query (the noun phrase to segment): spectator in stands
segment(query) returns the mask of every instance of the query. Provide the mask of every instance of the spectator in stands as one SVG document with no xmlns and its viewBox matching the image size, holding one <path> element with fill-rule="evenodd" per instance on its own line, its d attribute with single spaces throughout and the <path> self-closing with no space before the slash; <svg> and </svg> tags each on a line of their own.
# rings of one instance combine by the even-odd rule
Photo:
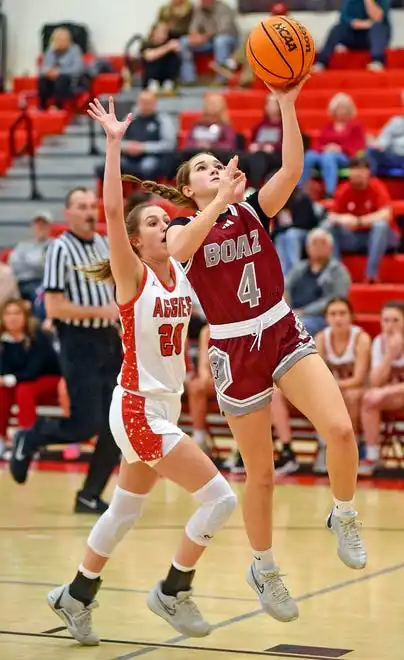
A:
<svg viewBox="0 0 404 660">
<path fill-rule="evenodd" d="M 17 281 L 22 298 L 34 302 L 39 288 L 41 287 L 44 272 L 45 258 L 48 247 L 51 240 L 50 235 L 50 228 L 52 221 L 52 217 L 47 211 L 43 211 L 36 214 L 31 223 L 31 228 L 33 237 L 31 240 L 19 242 L 10 254 L 9 263 Z"/>
<path fill-rule="evenodd" d="M 149 37 L 142 47 L 142 69 L 143 71 L 142 82 L 143 87 L 154 93 L 161 92 L 165 94 L 173 94 L 179 73 L 181 64 L 179 53 L 181 49 L 180 41 L 170 37 L 169 27 L 167 23 L 160 22 L 152 27 Z"/>
<path fill-rule="evenodd" d="M 18 405 L 17 419 L 19 428 L 28 429 L 36 421 L 36 406 L 41 403 L 54 403 L 57 398 L 58 386 L 60 378 L 60 370 L 58 358 L 53 348 L 51 337 L 39 329 L 38 324 L 31 315 L 23 301 L 10 299 L 1 309 L 0 314 L 0 454 L 4 447 L 12 404 Z"/>
<path fill-rule="evenodd" d="M 168 24 L 171 39 L 177 39 L 188 34 L 193 14 L 193 3 L 189 0 L 171 0 L 167 4 L 163 5 L 160 10 L 158 15 L 157 22 L 163 22 Z"/>
<path fill-rule="evenodd" d="M 370 388 L 364 395 L 362 410 L 362 424 L 366 449 L 366 459 L 362 461 L 359 470 L 359 474 L 370 475 L 379 467 L 380 453 L 380 424 L 383 412 L 393 413 L 404 409 L 404 307 L 402 302 L 391 302 L 384 305 L 381 314 L 381 333 L 373 340 L 371 357 Z"/>
<path fill-rule="evenodd" d="M 263 120 L 253 127 L 251 134 L 251 142 L 248 149 L 249 154 L 246 160 L 246 167 L 241 166 L 246 172 L 249 183 L 253 189 L 258 189 L 266 177 L 272 172 L 280 168 L 281 164 L 282 128 L 282 123 L 278 100 L 274 94 L 269 94 L 266 98 L 265 110 Z"/>
<path fill-rule="evenodd" d="M 350 416 L 355 433 L 360 434 L 360 414 L 363 396 L 368 376 L 370 364 L 371 338 L 363 329 L 353 323 L 353 309 L 351 303 L 345 298 L 335 298 L 328 303 L 325 312 L 327 327 L 316 336 L 316 343 L 319 352 L 337 380 Z M 317 459 L 320 464 L 325 467 L 325 443 L 320 437 L 320 448 Z"/>
<path fill-rule="evenodd" d="M 333 210 L 329 215 L 325 225 L 334 238 L 334 257 L 339 258 L 341 252 L 346 253 L 356 253 L 367 250 L 368 256 L 365 279 L 369 282 L 377 282 L 380 263 L 387 250 L 397 247 L 399 240 L 398 236 L 389 224 L 392 219 L 392 212 L 390 196 L 385 185 L 376 178 L 371 178 L 368 160 L 363 157 L 351 159 L 349 170 L 349 181 L 341 185 L 336 194 L 334 201 Z"/>
<path fill-rule="evenodd" d="M 342 44 L 351 50 L 370 50 L 371 60 L 368 66 L 369 70 L 378 71 L 384 69 L 385 57 L 385 51 L 389 43 L 391 33 L 389 19 L 389 0 L 343 0 L 339 23 L 333 26 L 317 59 L 316 69 L 327 67 L 333 53 L 337 45 Z"/>
<path fill-rule="evenodd" d="M 144 90 L 138 96 L 133 120 L 129 126 L 122 145 L 123 158 L 121 164 L 122 173 L 148 179 L 154 179 L 166 173 L 168 160 L 176 146 L 176 132 L 170 116 L 157 110 L 157 103 L 155 95 L 148 91 Z M 97 167 L 96 171 L 98 178 L 103 179 L 104 173 L 104 165 Z"/>
<path fill-rule="evenodd" d="M 215 61 L 210 62 L 210 68 L 224 80 L 231 81 L 237 80 L 237 84 L 241 87 L 249 87 L 254 80 L 254 74 L 249 64 L 246 51 L 248 36 L 246 36 L 235 50 L 223 64 L 219 64 Z M 284 2 L 276 2 L 271 9 L 271 14 L 275 16 L 280 15 L 285 16 L 289 14 L 289 8 Z"/>
<path fill-rule="evenodd" d="M 382 174 L 390 174 L 391 170 L 400 170 L 401 175 L 404 169 L 404 114 L 392 117 L 384 127 L 377 138 L 370 145 L 367 152 L 371 170 L 373 175 Z M 401 95 L 404 104 L 404 91 Z"/>
<path fill-rule="evenodd" d="M 61 27 L 55 29 L 52 34 L 49 46 L 44 56 L 43 62 L 40 68 L 38 80 L 39 107 L 46 110 L 52 98 L 57 108 L 63 108 L 66 102 L 75 95 L 77 88 L 78 81 L 84 72 L 84 63 L 81 50 L 78 45 L 73 43 L 70 31 L 66 28 Z"/>
<path fill-rule="evenodd" d="M 306 240 L 306 248 L 308 259 L 297 263 L 288 274 L 285 280 L 285 291 L 289 302 L 296 315 L 305 326 L 310 334 L 314 335 L 326 326 L 324 315 L 328 302 L 335 297 L 347 297 L 351 282 L 349 273 L 345 266 L 336 259 L 332 257 L 333 243 L 332 237 L 323 228 L 316 228 L 309 233 Z"/>
<path fill-rule="evenodd" d="M 224 95 L 214 92 L 210 92 L 205 95 L 202 113 L 200 117 L 191 128 L 185 138 L 184 144 L 184 148 L 178 155 L 177 168 L 182 161 L 189 159 L 200 151 L 208 151 L 213 153 L 219 159 L 226 163 L 232 157 L 237 146 L 237 136 L 229 121 L 227 104 Z"/>
<path fill-rule="evenodd" d="M 181 78 L 183 82 L 187 84 L 196 82 L 196 75 L 194 53 L 213 52 L 214 58 L 218 65 L 223 65 L 234 50 L 238 41 L 238 31 L 236 23 L 236 11 L 221 0 L 200 0 L 200 5 L 195 7 L 188 35 L 181 38 L 182 52 L 181 50 L 182 61 Z"/>
<path fill-rule="evenodd" d="M 12 299 L 17 299 L 20 295 L 17 282 L 13 274 L 11 267 L 7 264 L 0 262 L 0 307 L 2 307 L 7 300 Z"/>
<path fill-rule="evenodd" d="M 284 277 L 301 260 L 302 254 L 302 249 L 309 231 L 315 228 L 318 224 L 320 219 L 316 212 L 316 208 L 311 199 L 302 189 L 296 188 L 286 203 L 284 208 L 280 211 L 274 219 L 274 225 L 272 234 L 275 245 L 281 264 Z"/>
<path fill-rule="evenodd" d="M 74 188 L 66 197 L 64 213 L 69 229 L 53 241 L 47 253 L 44 278 L 45 302 L 48 317 L 53 320 L 58 332 L 62 370 L 66 382 L 70 403 L 71 415 L 67 418 L 39 418 L 31 429 L 18 431 L 14 437 L 10 467 L 11 474 L 16 482 L 21 484 L 26 482 L 30 464 L 39 448 L 53 444 L 83 443 L 98 435 L 98 439 L 89 464 L 88 473 L 81 491 L 76 494 L 75 513 L 101 514 L 109 507 L 100 497 L 120 457 L 120 452 L 111 434 L 108 417 L 110 402 L 122 360 L 121 346 L 117 331 L 118 310 L 114 300 L 112 287 L 105 283 L 89 281 L 79 269 L 109 256 L 107 240 L 95 232 L 98 210 L 97 200 L 93 192 L 85 188 Z"/>
<path fill-rule="evenodd" d="M 362 125 L 354 118 L 356 114 L 356 107 L 351 97 L 344 93 L 338 93 L 331 99 L 328 110 L 332 120 L 322 128 L 315 142 L 314 147 L 305 153 L 303 174 L 300 183 L 304 184 L 311 176 L 313 168 L 319 168 L 323 178 L 325 187 L 325 195 L 328 199 L 333 197 L 338 181 L 338 173 L 340 168 L 347 167 L 349 163 L 349 159 L 365 149 L 365 135 Z"/>
</svg>

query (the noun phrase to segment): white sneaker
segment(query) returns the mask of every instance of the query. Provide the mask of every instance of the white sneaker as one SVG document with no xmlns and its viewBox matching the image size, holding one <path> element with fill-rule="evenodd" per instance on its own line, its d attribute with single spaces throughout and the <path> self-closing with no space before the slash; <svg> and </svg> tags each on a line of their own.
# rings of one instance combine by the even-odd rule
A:
<svg viewBox="0 0 404 660">
<path fill-rule="evenodd" d="M 149 609 L 169 623 L 173 628 L 182 634 L 192 637 L 203 637 L 208 635 L 212 632 L 212 627 L 203 617 L 196 604 L 192 599 L 192 590 L 180 592 L 175 596 L 168 596 L 162 593 L 161 587 L 163 582 L 159 582 L 153 590 L 148 594 L 147 603 Z"/>
<path fill-rule="evenodd" d="M 332 511 L 327 519 L 326 524 L 327 528 L 331 530 L 337 538 L 338 542 L 338 556 L 345 565 L 353 569 L 362 569 L 366 566 L 367 560 L 367 553 L 363 542 L 359 534 L 360 523 L 357 520 L 357 512 L 350 512 L 343 514 L 339 517 L 335 516 Z"/>
<path fill-rule="evenodd" d="M 326 447 L 319 446 L 313 466 L 313 472 L 316 474 L 323 475 L 327 474 L 326 455 Z"/>
<path fill-rule="evenodd" d="M 377 61 L 373 61 L 367 64 L 367 70 L 375 72 L 380 72 L 384 70 L 384 66 L 381 62 Z"/>
<path fill-rule="evenodd" d="M 299 614 L 298 606 L 291 596 L 283 581 L 278 567 L 271 571 L 258 570 L 253 562 L 247 571 L 247 582 L 257 594 L 259 598 L 264 611 L 277 620 L 283 622 L 287 622 L 292 621 L 298 618 Z"/>
<path fill-rule="evenodd" d="M 312 71 L 315 72 L 321 72 L 325 70 L 325 65 L 320 62 L 316 62 L 312 67 Z"/>
<path fill-rule="evenodd" d="M 170 95 L 174 94 L 174 88 L 175 90 L 174 83 L 172 80 L 165 80 L 162 85 L 162 92 L 165 94 Z"/>
<path fill-rule="evenodd" d="M 160 85 L 158 81 L 156 80 L 149 80 L 147 87 L 148 91 L 157 94 L 160 90 Z"/>
<path fill-rule="evenodd" d="M 49 606 L 63 621 L 72 637 L 77 640 L 80 644 L 92 646 L 100 644 L 100 639 L 92 629 L 92 610 L 99 606 L 95 600 L 86 607 L 82 602 L 72 598 L 69 593 L 69 583 L 56 588 L 48 593 L 47 600 Z"/>
</svg>

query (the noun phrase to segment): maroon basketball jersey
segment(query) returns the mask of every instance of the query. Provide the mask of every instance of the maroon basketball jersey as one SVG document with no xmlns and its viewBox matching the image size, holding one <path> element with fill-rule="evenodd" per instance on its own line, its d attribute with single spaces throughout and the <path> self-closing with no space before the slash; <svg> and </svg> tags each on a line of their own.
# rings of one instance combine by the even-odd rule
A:
<svg viewBox="0 0 404 660">
<path fill-rule="evenodd" d="M 212 325 L 224 324 L 252 319 L 267 311 L 281 300 L 284 292 L 284 281 L 278 256 L 267 230 L 269 220 L 260 208 L 257 193 L 244 202 L 230 205 L 225 213 L 221 214 L 197 252 L 183 267 L 198 297 L 208 321 Z M 186 224 L 193 221 L 193 217 L 175 219 L 172 224 Z"/>
</svg>

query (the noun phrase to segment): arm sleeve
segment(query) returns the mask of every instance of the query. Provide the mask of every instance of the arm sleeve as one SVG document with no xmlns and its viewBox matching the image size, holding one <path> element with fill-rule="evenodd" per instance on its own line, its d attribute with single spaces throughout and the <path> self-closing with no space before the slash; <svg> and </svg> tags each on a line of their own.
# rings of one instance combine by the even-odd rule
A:
<svg viewBox="0 0 404 660">
<path fill-rule="evenodd" d="M 270 232 L 270 219 L 265 213 L 261 207 L 259 202 L 258 195 L 259 195 L 258 191 L 247 197 L 246 201 L 241 203 L 242 205 L 255 215 L 256 215 L 261 223 L 269 235 Z"/>
<path fill-rule="evenodd" d="M 44 290 L 50 292 L 64 292 L 66 283 L 66 254 L 64 248 L 58 240 L 55 240 L 50 246 L 46 254 L 44 274 L 43 285 Z"/>
<path fill-rule="evenodd" d="M 45 52 L 45 53 L 43 61 L 40 69 L 40 73 L 43 74 L 47 73 L 51 69 L 55 68 L 55 63 L 56 63 L 54 51 L 50 48 Z"/>
<path fill-rule="evenodd" d="M 376 185 L 378 209 L 387 207 L 391 205 L 391 199 L 388 191 L 386 186 L 381 181 L 375 180 L 374 184 Z"/>
</svg>

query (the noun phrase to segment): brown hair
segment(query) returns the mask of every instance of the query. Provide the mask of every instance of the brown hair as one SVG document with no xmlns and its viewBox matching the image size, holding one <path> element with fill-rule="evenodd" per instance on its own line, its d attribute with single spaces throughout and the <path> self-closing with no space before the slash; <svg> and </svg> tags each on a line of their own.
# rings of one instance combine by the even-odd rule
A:
<svg viewBox="0 0 404 660">
<path fill-rule="evenodd" d="M 349 299 L 342 297 L 335 297 L 328 301 L 324 311 L 324 316 L 326 316 L 329 309 L 334 303 L 340 303 L 345 305 L 348 310 L 350 314 L 351 318 L 353 318 L 354 314 L 354 310 L 352 304 Z"/>
<path fill-rule="evenodd" d="M 79 267 L 76 269 L 82 272 L 90 279 L 100 282 L 113 281 L 113 277 L 109 258 L 105 259 L 91 265 Z M 125 219 L 125 225 L 129 239 L 138 233 L 142 211 L 150 206 L 150 202 L 143 202 L 134 207 L 128 214 Z M 136 250 L 132 245 L 134 252 L 138 253 Z"/>
<path fill-rule="evenodd" d="M 176 175 L 176 186 L 174 187 L 148 180 L 142 180 L 137 177 L 130 175 L 125 175 L 121 178 L 126 181 L 131 181 L 137 183 L 146 191 L 170 201 L 174 204 L 180 206 L 197 209 L 197 206 L 194 200 L 185 196 L 182 192 L 183 187 L 190 184 L 190 164 L 192 160 L 204 154 L 214 156 L 209 152 L 199 152 L 193 156 L 190 160 L 183 162 L 179 168 Z"/>
<path fill-rule="evenodd" d="M 14 298 L 6 301 L 0 309 L 0 335 L 8 331 L 7 330 L 4 323 L 4 315 L 8 307 L 12 305 L 17 306 L 24 316 L 25 323 L 24 324 L 23 331 L 25 335 L 24 343 L 29 346 L 36 333 L 39 324 L 37 319 L 32 316 L 28 303 L 21 299 L 14 299 Z"/>
</svg>

